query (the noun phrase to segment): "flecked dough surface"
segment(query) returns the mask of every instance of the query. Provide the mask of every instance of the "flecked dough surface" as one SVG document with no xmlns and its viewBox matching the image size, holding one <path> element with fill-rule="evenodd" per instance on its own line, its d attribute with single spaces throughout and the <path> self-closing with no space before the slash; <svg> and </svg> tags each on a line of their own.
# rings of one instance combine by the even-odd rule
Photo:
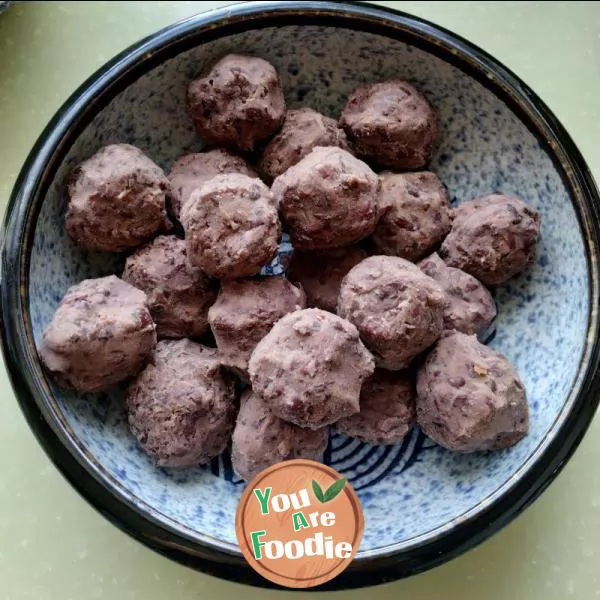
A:
<svg viewBox="0 0 600 600">
<path fill-rule="evenodd" d="M 419 268 L 427 275 L 435 279 L 442 288 L 445 294 L 444 317 L 444 330 L 455 330 L 468 334 L 483 335 L 495 319 L 497 310 L 494 300 L 489 290 L 480 282 L 472 276 L 459 269 L 447 266 L 437 253 L 435 253 L 418 263 Z"/>
<path fill-rule="evenodd" d="M 360 391 L 363 381 L 374 371 L 374 360 L 361 341 L 357 329 L 350 323 L 333 314 L 317 309 L 307 309 L 291 313 L 279 320 L 255 348 L 249 363 L 249 374 L 254 392 L 259 395 L 276 416 L 302 427 L 317 429 L 358 412 Z"/>
<path fill-rule="evenodd" d="M 221 174 L 238 173 L 252 177 L 258 177 L 252 168 L 243 158 L 224 149 L 214 149 L 204 152 L 185 155 L 176 160 L 169 172 L 168 177 L 171 183 L 171 195 L 169 199 L 169 205 L 172 216 L 179 219 L 182 205 L 188 200 L 192 192 L 200 187 L 206 182 L 215 176 Z"/>
<path fill-rule="evenodd" d="M 215 278 L 233 278 L 251 276 L 257 273 L 263 265 L 269 262 L 277 252 L 281 229 L 275 203 L 269 189 L 260 180 L 240 174 L 225 174 L 216 176 L 194 191 L 185 206 L 181 216 L 186 238 L 188 258 L 193 265 Z"/>
<path fill-rule="evenodd" d="M 340 123 L 358 156 L 370 162 L 397 170 L 407 170 L 423 168 L 430 161 L 435 147 L 437 132 L 437 123 L 436 114 L 424 96 L 408 82 L 399 80 L 389 80 L 357 88 L 350 96 L 342 112 Z"/>
<path fill-rule="evenodd" d="M 295 248 L 304 249 L 324 249 L 345 246 L 358 241 L 372 233 L 379 215 L 378 200 L 380 185 L 378 177 L 369 166 L 341 148 L 333 147 L 317 147 L 275 180 L 271 189 Z"/>
<path fill-rule="evenodd" d="M 440 253 L 447 264 L 469 273 L 487 285 L 499 285 L 532 265 L 535 261 L 537 240 L 540 232 L 540 217 L 537 211 L 517 197 L 495 194 L 472 201 L 463 203 L 454 210 L 454 220 L 452 229 L 442 245 Z"/>
<path fill-rule="evenodd" d="M 148 311 L 146 294 L 111 274 L 103 278 L 85 280 L 69 289 L 63 298 L 50 323 L 44 332 L 40 352 L 41 359 L 57 384 L 84 392 L 95 392 L 104 390 L 138 373 L 154 349 L 156 342 L 155 326 Z"/>
<path fill-rule="evenodd" d="M 385 171 L 380 177 L 382 186 L 380 200 L 382 213 L 372 237 L 373 245 L 378 254 L 399 256 L 413 262 L 422 258 L 438 246 L 450 230 L 452 224 L 451 209 L 446 189 L 436 175 L 430 172 L 407 173 L 397 174 Z"/>
<path fill-rule="evenodd" d="M 235 54 L 228 54 L 215 63 L 206 73 L 192 81 L 188 88 L 187 96 L 189 113 L 199 135 L 209 144 L 237 148 L 243 151 L 253 151 L 257 142 L 268 138 L 279 130 L 285 117 L 285 101 L 277 72 L 270 63 L 260 58 Z"/>
<path fill-rule="evenodd" d="M 347 274 L 341 285 L 337 311 L 339 315 L 352 323 L 358 328 L 361 338 L 367 347 L 372 352 L 379 367 L 391 370 L 402 370 L 418 355 L 434 343 L 441 334 L 443 327 L 444 292 L 437 282 L 420 271 L 417 266 L 402 258 L 386 256 L 372 256 L 362 261 Z"/>
<path fill-rule="evenodd" d="M 388 371 L 381 369 L 376 369 L 374 373 L 363 385 L 360 397 L 360 412 L 340 420 L 335 425 L 337 431 L 356 438 L 364 442 L 375 444 L 396 444 L 402 441 L 411 430 L 416 419 L 415 394 L 415 387 L 414 376 L 408 372 Z"/>
<path fill-rule="evenodd" d="M 272 181 L 304 157 L 314 148 L 318 146 L 336 146 L 349 151 L 349 146 L 344 132 L 334 119 L 325 116 L 310 108 L 302 108 L 288 111 L 281 130 L 269 141 L 262 153 L 258 166 L 261 175 L 268 181 Z"/>
<path fill-rule="evenodd" d="M 274 464 L 290 459 L 306 459 L 321 461 L 328 442 L 328 427 L 315 430 L 300 427 L 276 417 L 267 407 L 261 398 L 250 390 L 246 390 L 243 395 L 232 438 L 231 460 L 234 471 L 245 480 L 250 480 L 261 471 Z"/>
<path fill-rule="evenodd" d="M 317 251 L 305 251 L 295 250 L 293 254 L 288 272 L 288 276 L 292 281 L 297 282 L 301 285 L 306 295 L 308 307 L 315 307 L 335 313 L 341 282 L 349 270 L 367 257 L 366 251 L 358 246 L 348 246 L 342 248 Z"/>
<path fill-rule="evenodd" d="M 252 351 L 278 320 L 287 314 L 305 307 L 305 297 L 303 291 L 292 284 L 284 277 L 267 277 L 262 279 L 223 280 L 217 300 L 209 310 L 208 317 L 220 354 L 222 364 L 232 369 L 244 380 L 248 380 L 247 368 Z"/>
<path fill-rule="evenodd" d="M 129 386 L 126 397 L 130 428 L 144 450 L 155 459 L 158 465 L 168 467 L 185 467 L 203 464 L 221 453 L 227 446 L 235 420 L 233 379 L 220 368 L 217 351 L 186 339 L 178 340 L 163 340 L 158 343 L 152 361 Z"/>
<path fill-rule="evenodd" d="M 424 433 L 440 445 L 448 449 L 461 452 L 471 452 L 489 450 L 499 450 L 514 445 L 528 433 L 529 415 L 525 389 L 514 368 L 503 355 L 478 342 L 476 337 L 457 332 L 450 332 L 440 339 L 419 370 L 417 380 L 417 420 Z"/>
<path fill-rule="evenodd" d="M 121 252 L 145 242 L 158 231 L 168 229 L 170 225 L 166 213 L 165 201 L 171 185 L 162 170 L 138 148 L 127 144 L 113 144 L 102 148 L 76 168 L 67 187 L 68 203 L 65 220 L 66 229 L 76 244 L 88 250 L 114 252 Z"/>
<path fill-rule="evenodd" d="M 173 236 L 160 236 L 140 248 L 127 258 L 123 275 L 124 280 L 147 294 L 149 310 L 156 325 L 158 338 L 194 338 L 202 336 L 208 329 L 208 309 L 214 303 L 217 293 L 215 284 L 199 269 L 191 265 L 187 258 L 185 241 Z"/>
</svg>

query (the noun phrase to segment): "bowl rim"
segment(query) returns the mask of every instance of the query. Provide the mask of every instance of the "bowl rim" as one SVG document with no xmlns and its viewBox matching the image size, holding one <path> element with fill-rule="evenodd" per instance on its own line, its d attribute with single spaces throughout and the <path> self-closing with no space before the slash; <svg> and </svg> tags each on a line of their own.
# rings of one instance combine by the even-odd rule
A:
<svg viewBox="0 0 600 600">
<path fill-rule="evenodd" d="M 361 553 L 344 573 L 317 589 L 346 589 L 386 582 L 429 569 L 462 553 L 489 537 L 519 514 L 551 483 L 579 444 L 595 412 L 599 399 L 594 389 L 600 384 L 600 350 L 598 320 L 599 289 L 600 197 L 591 174 L 575 144 L 556 117 L 528 86 L 490 55 L 454 33 L 422 19 L 394 10 L 360 2 L 322 2 L 294 0 L 285 2 L 248 2 L 201 13 L 169 26 L 127 48 L 89 77 L 58 110 L 34 145 L 15 183 L 2 226 L 1 299 L 1 333 L 2 349 L 13 388 L 28 423 L 50 458 L 76 490 L 115 525 L 155 550 L 186 565 L 229 580 L 266 587 L 274 587 L 251 569 L 236 547 L 172 525 L 162 515 L 115 484 L 110 475 L 75 441 L 74 433 L 58 416 L 35 350 L 28 311 L 29 264 L 36 220 L 46 191 L 70 146 L 91 120 L 113 97 L 149 70 L 184 51 L 207 42 L 247 30 L 290 25 L 318 25 L 350 29 L 383 35 L 416 46 L 458 67 L 501 98 L 539 140 L 561 174 L 577 215 L 586 247 L 590 299 L 587 334 L 579 371 L 564 407 L 547 437 L 511 478 L 486 499 L 456 520 L 404 542 Z"/>
</svg>

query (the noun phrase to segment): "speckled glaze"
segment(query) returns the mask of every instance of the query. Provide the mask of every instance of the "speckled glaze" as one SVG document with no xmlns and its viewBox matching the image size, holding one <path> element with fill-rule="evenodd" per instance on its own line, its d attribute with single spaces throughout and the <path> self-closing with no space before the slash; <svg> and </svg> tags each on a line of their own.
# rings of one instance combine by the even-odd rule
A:
<svg viewBox="0 0 600 600">
<path fill-rule="evenodd" d="M 87 277 L 95 277 L 114 270 L 114 262 L 103 256 L 84 254 L 72 246 L 62 223 L 63 187 L 68 170 L 107 143 L 125 142 L 137 146 L 166 170 L 179 155 L 202 148 L 185 111 L 185 86 L 192 76 L 229 49 L 263 56 L 279 70 L 290 107 L 307 105 L 329 116 L 337 117 L 347 94 L 359 85 L 392 77 L 406 78 L 421 88 L 439 112 L 441 145 L 432 165 L 456 202 L 492 192 L 520 195 L 541 212 L 543 228 L 536 268 L 498 291 L 499 314 L 494 345 L 515 363 L 524 380 L 532 408 L 531 434 L 510 452 L 465 458 L 436 448 L 424 453 L 415 433 L 403 452 L 363 447 L 335 438 L 330 462 L 363 491 L 360 497 L 368 523 L 360 550 L 370 550 L 406 540 L 442 526 L 480 503 L 513 474 L 548 433 L 576 376 L 586 330 L 589 297 L 584 247 L 569 196 L 550 160 L 535 139 L 503 103 L 469 77 L 428 54 L 378 36 L 318 27 L 288 27 L 232 36 L 186 52 L 152 71 L 123 92 L 87 127 L 69 153 L 46 198 L 37 225 L 32 256 L 30 302 L 34 337 L 38 340 L 60 298 L 70 285 Z M 54 388 L 67 420 L 82 444 L 117 480 L 140 499 L 179 523 L 235 545 L 234 514 L 241 489 L 203 470 L 173 473 L 155 469 L 130 437 L 117 395 L 105 396 L 100 404 L 86 397 L 73 396 Z M 353 48 L 353 62 L 343 60 L 342 48 Z M 404 453 L 409 455 L 395 466 L 386 464 Z M 397 509 L 399 519 L 390 518 L 390 503 Z M 216 505 L 210 501 L 216 493 L 223 501 Z M 384 470 L 386 475 L 368 487 Z"/>
<path fill-rule="evenodd" d="M 440 144 L 431 166 L 448 188 L 454 204 L 493 192 L 519 195 L 541 212 L 542 226 L 537 262 L 531 270 L 497 289 L 497 333 L 490 345 L 507 355 L 523 378 L 531 408 L 531 433 L 515 447 L 505 452 L 462 455 L 447 452 L 426 439 L 416 428 L 399 446 L 373 447 L 336 434 L 331 438 L 325 460 L 348 477 L 358 493 L 365 513 L 366 526 L 356 565 L 390 553 L 409 552 L 469 524 L 478 514 L 499 502 L 538 462 L 576 410 L 577 393 L 593 375 L 590 356 L 597 337 L 595 312 L 589 309 L 597 291 L 595 261 L 590 268 L 588 244 L 591 228 L 583 206 L 578 215 L 572 202 L 581 202 L 576 186 L 538 138 L 495 92 L 434 54 L 383 35 L 324 25 L 286 25 L 238 32 L 188 49 L 157 65 L 119 93 L 79 132 L 47 188 L 34 229 L 27 288 L 30 332 L 36 344 L 67 288 L 80 280 L 120 271 L 123 257 L 79 251 L 70 241 L 63 226 L 65 180 L 72 168 L 104 144 L 122 142 L 137 145 L 165 170 L 181 155 L 203 149 L 185 110 L 185 89 L 190 79 L 216 58 L 229 51 L 258 55 L 272 62 L 279 71 L 289 107 L 308 106 L 336 118 L 349 93 L 359 85 L 395 77 L 409 80 L 423 91 L 440 116 Z M 84 465 L 103 486 L 110 485 L 118 496 L 153 523 L 202 547 L 239 557 L 234 530 L 235 510 L 244 485 L 233 475 L 228 451 L 206 468 L 172 471 L 155 467 L 128 432 L 121 391 L 89 397 L 63 391 L 37 373 L 32 378 L 52 399 L 53 428 L 85 458 Z M 263 270 L 264 275 L 284 273 L 292 247 L 284 237 L 279 258 Z M 424 566 L 406 564 L 400 575 L 420 570 Z M 344 585 L 365 585 L 351 574 Z M 380 16 L 383 11 L 356 8 Z M 250 576 L 224 574 L 248 581 Z M 439 562 L 437 558 L 423 561 L 423 565 Z"/>
</svg>

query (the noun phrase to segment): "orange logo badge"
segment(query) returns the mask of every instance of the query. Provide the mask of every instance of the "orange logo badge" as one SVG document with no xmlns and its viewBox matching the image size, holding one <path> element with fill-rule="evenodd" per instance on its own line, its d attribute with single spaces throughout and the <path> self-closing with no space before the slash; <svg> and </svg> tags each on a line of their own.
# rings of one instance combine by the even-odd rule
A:
<svg viewBox="0 0 600 600">
<path fill-rule="evenodd" d="M 243 493 L 236 515 L 236 532 L 239 544 L 246 559 L 257 572 L 270 581 L 286 587 L 305 588 L 316 586 L 331 580 L 347 568 L 359 548 L 364 528 L 364 518 L 358 497 L 345 478 L 331 468 L 311 460 L 292 460 L 276 464 L 264 470 L 251 481 Z"/>
</svg>

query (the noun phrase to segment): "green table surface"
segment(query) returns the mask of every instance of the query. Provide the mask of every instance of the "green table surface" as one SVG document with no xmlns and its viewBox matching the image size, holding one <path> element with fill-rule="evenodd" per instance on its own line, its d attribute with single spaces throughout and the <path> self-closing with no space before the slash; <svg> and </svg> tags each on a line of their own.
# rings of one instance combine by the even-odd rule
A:
<svg viewBox="0 0 600 600">
<path fill-rule="evenodd" d="M 104 599 L 184 600 L 244 598 L 248 600 L 292 597 L 292 592 L 267 591 L 236 585 L 186 569 L 150 551 L 116 529 L 78 496 L 46 458 L 21 416 L 3 365 L 0 370 L 0 599 L 73 600 Z M 600 596 L 599 552 L 600 548 L 600 424 L 596 418 L 574 458 L 547 492 L 519 518 L 484 544 L 453 561 L 419 576 L 371 589 L 334 593 L 349 600 L 367 597 L 377 600 L 405 598 L 459 600 L 591 599 Z M 14 5 L 0 16 L 0 202 L 3 211 L 18 171 L 42 128 L 72 91 L 100 65 L 133 42 L 181 18 L 229 3 L 223 2 L 27 2 Z M 436 22 L 476 43 L 511 68 L 544 99 L 574 137 L 598 180 L 600 165 L 600 3 L 589 2 L 381 2 Z"/>
</svg>

